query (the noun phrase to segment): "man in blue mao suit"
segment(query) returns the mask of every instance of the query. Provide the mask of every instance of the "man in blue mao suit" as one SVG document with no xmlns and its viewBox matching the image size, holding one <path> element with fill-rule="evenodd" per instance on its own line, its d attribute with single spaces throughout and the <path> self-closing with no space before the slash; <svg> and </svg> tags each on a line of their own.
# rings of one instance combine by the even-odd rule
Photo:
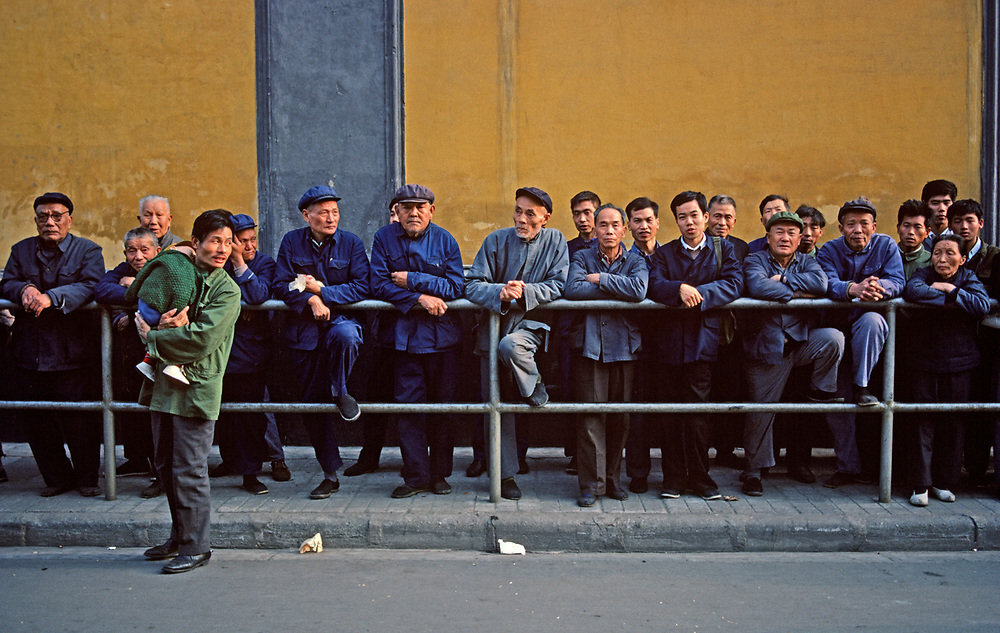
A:
<svg viewBox="0 0 1000 633">
<path fill-rule="evenodd" d="M 362 241 L 352 233 L 338 229 L 340 196 L 330 186 L 314 186 L 302 194 L 298 206 L 308 226 L 288 232 L 283 238 L 278 252 L 274 294 L 291 308 L 292 315 L 286 323 L 284 334 L 293 370 L 303 398 L 307 401 L 336 403 L 343 420 L 352 421 L 361 416 L 357 401 L 347 393 L 347 381 L 356 359 L 362 336 L 360 324 L 354 317 L 332 312 L 331 307 L 360 301 L 367 297 L 369 285 L 369 263 Z M 318 460 L 324 472 L 324 480 L 309 494 L 312 499 L 325 499 L 340 488 L 336 472 L 342 465 L 332 420 L 326 415 L 307 415 L 307 428 Z"/>
<path fill-rule="evenodd" d="M 887 235 L 877 233 L 876 210 L 868 198 L 860 197 L 842 205 L 837 215 L 842 236 L 825 244 L 818 252 L 817 261 L 829 278 L 827 296 L 832 300 L 858 302 L 862 304 L 897 298 L 906 284 L 901 256 L 895 241 Z M 876 405 L 878 401 L 869 388 L 869 381 L 881 355 L 888 333 L 888 326 L 884 316 L 875 311 L 842 310 L 827 317 L 843 331 L 848 340 L 847 350 L 838 379 L 840 395 L 848 396 L 853 384 L 853 401 L 863 407 Z M 862 466 L 856 434 L 854 413 L 828 415 L 837 461 L 837 472 L 823 484 L 833 489 L 860 479 L 867 480 L 870 473 L 861 476 Z"/>
<path fill-rule="evenodd" d="M 670 206 L 682 236 L 658 249 L 651 258 L 647 297 L 668 306 L 687 307 L 682 311 L 672 311 L 666 315 L 654 341 L 661 371 L 660 384 L 664 385 L 666 400 L 674 402 L 707 402 L 711 388 L 713 364 L 718 354 L 721 317 L 719 312 L 710 310 L 726 305 L 740 296 L 743 285 L 741 267 L 730 242 L 705 235 L 708 213 L 707 199 L 701 192 L 685 191 L 674 197 Z M 678 498 L 686 488 L 708 501 L 721 498 L 717 485 L 709 474 L 707 425 L 708 415 L 701 413 L 670 417 L 663 435 L 662 462 L 664 481 L 660 496 L 669 499 Z"/>
<path fill-rule="evenodd" d="M 460 249 L 451 234 L 431 221 L 435 211 L 433 191 L 421 185 L 409 184 L 397 189 L 390 206 L 396 205 L 399 222 L 386 225 L 375 234 L 372 251 L 371 289 L 374 297 L 393 303 L 397 309 L 382 325 L 391 333 L 391 345 L 395 355 L 395 400 L 400 403 L 447 402 L 454 400 L 458 366 L 457 349 L 461 333 L 457 317 L 448 311 L 446 302 L 460 298 L 465 290 Z M 392 498 L 403 498 L 430 491 L 436 494 L 448 494 L 452 490 L 446 479 L 452 472 L 453 441 L 451 420 L 448 415 L 432 416 L 409 413 L 398 416 L 399 439 L 403 461 L 404 483 L 392 491 Z"/>
</svg>

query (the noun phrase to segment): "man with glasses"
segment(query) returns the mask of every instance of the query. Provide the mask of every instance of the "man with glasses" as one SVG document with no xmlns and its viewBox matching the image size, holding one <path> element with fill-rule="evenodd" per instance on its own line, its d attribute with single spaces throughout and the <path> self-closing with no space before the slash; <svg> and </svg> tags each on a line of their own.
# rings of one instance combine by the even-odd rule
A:
<svg viewBox="0 0 1000 633">
<path fill-rule="evenodd" d="M 70 234 L 74 204 L 64 193 L 48 192 L 36 198 L 33 205 L 38 236 L 24 239 L 13 246 L 0 283 L 0 295 L 18 305 L 10 343 L 10 357 L 15 368 L 16 393 L 28 400 L 78 401 L 94 397 L 100 357 L 97 312 L 77 310 L 93 299 L 95 286 L 105 273 L 101 248 L 89 240 Z M 68 411 L 55 414 L 48 412 L 24 412 L 29 443 L 45 484 L 41 496 L 52 497 L 76 488 L 85 497 L 100 495 L 99 480 L 101 430 L 98 418 L 91 414 Z M 69 445 L 71 459 L 67 457 L 63 444 Z"/>
<path fill-rule="evenodd" d="M 284 335 L 301 400 L 305 402 L 335 402 L 344 421 L 357 420 L 361 414 L 358 402 L 347 392 L 347 382 L 356 360 L 362 339 L 361 326 L 354 317 L 333 311 L 340 305 L 357 302 L 368 297 L 370 267 L 363 243 L 355 234 L 339 229 L 340 212 L 338 203 L 341 198 L 331 186 L 313 186 L 302 195 L 297 205 L 307 226 L 288 232 L 283 238 L 278 253 L 274 289 L 275 297 L 284 301 L 291 309 L 291 314 L 285 325 Z M 311 499 L 325 499 L 340 488 L 337 473 L 342 464 L 332 419 L 326 414 L 311 414 L 306 417 L 310 438 L 325 476 L 323 480 L 310 494 Z"/>
</svg>

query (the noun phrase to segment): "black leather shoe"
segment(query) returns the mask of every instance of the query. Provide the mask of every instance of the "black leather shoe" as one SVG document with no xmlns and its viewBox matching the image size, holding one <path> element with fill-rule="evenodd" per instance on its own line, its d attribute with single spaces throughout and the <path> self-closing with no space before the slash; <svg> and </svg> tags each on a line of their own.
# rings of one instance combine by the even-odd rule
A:
<svg viewBox="0 0 1000 633">
<path fill-rule="evenodd" d="M 79 494 L 84 497 L 95 497 L 100 495 L 102 491 L 100 487 L 96 486 L 81 486 L 78 490 Z"/>
<path fill-rule="evenodd" d="M 339 481 L 333 481 L 325 478 L 318 486 L 311 491 L 310 498 L 316 500 L 329 498 L 328 497 L 333 493 L 338 491 L 340 486 Z"/>
<path fill-rule="evenodd" d="M 531 395 L 524 399 L 531 407 L 541 407 L 547 404 L 549 400 L 549 397 L 544 382 L 538 382 L 535 387 Z"/>
<path fill-rule="evenodd" d="M 430 485 L 418 486 L 414 487 L 406 484 L 402 484 L 394 489 L 391 494 L 391 498 L 398 499 L 411 497 L 420 493 L 430 492 L 431 490 Z"/>
<path fill-rule="evenodd" d="M 267 494 L 269 491 L 267 487 L 253 475 L 245 475 L 243 477 L 243 481 L 241 488 L 253 495 L 260 495 Z"/>
<path fill-rule="evenodd" d="M 169 559 L 175 557 L 178 553 L 178 545 L 172 540 L 168 539 L 165 543 L 152 547 L 146 550 L 143 555 L 147 560 L 156 561 Z"/>
<path fill-rule="evenodd" d="M 616 500 L 622 501 L 627 500 L 629 496 L 627 491 L 619 487 L 616 486 L 612 488 L 609 487 L 606 493 L 606 497 Z"/>
<path fill-rule="evenodd" d="M 501 497 L 510 500 L 518 500 L 522 497 L 522 493 L 512 476 L 501 481 Z"/>
<path fill-rule="evenodd" d="M 286 482 L 291 480 L 292 475 L 284 459 L 280 460 L 271 461 L 271 471 L 273 480 L 277 482 Z"/>
<path fill-rule="evenodd" d="M 234 473 L 231 467 L 227 463 L 223 462 L 208 469 L 208 474 L 210 478 L 216 478 L 233 475 Z"/>
<path fill-rule="evenodd" d="M 648 482 L 646 477 L 632 477 L 628 486 L 630 491 L 636 494 L 645 494 L 648 490 Z"/>
<path fill-rule="evenodd" d="M 179 555 L 170 562 L 163 566 L 162 572 L 166 574 L 173 574 L 186 572 L 207 564 L 212 555 L 210 551 L 202 554 L 192 555 Z"/>
<path fill-rule="evenodd" d="M 45 497 L 51 497 L 59 495 L 74 489 L 77 486 L 70 484 L 62 484 L 64 485 L 51 486 L 47 486 L 40 491 L 40 496 Z"/>
<path fill-rule="evenodd" d="M 793 479 L 802 483 L 809 484 L 815 483 L 816 477 L 809 467 L 804 465 L 794 465 L 788 467 L 788 476 Z"/>
<path fill-rule="evenodd" d="M 372 463 L 364 462 L 359 460 L 356 463 L 344 470 L 344 475 L 350 477 L 358 476 L 374 472 L 378 469 L 378 463 Z"/>
<path fill-rule="evenodd" d="M 431 484 L 432 492 L 437 495 L 446 495 L 452 493 L 452 488 L 444 478 L 433 479 Z"/>
<path fill-rule="evenodd" d="M 592 507 L 596 502 L 596 497 L 593 493 L 589 492 L 584 492 L 580 494 L 577 500 L 577 505 L 580 507 Z"/>
<path fill-rule="evenodd" d="M 856 483 L 856 475 L 837 471 L 826 480 L 823 485 L 827 488 L 835 489 L 845 485 Z"/>
<path fill-rule="evenodd" d="M 486 463 L 482 460 L 474 459 L 466 469 L 465 474 L 467 477 L 474 478 L 481 476 L 486 470 Z"/>
<path fill-rule="evenodd" d="M 519 464 L 519 468 L 516 474 L 526 474 L 530 473 L 530 467 L 526 459 L 527 458 L 519 458 L 518 462 Z"/>
<path fill-rule="evenodd" d="M 742 489 L 743 493 L 749 496 L 753 496 L 758 497 L 763 495 L 763 488 L 761 478 L 754 476 L 748 476 L 743 480 Z"/>
<path fill-rule="evenodd" d="M 336 402 L 341 418 L 346 421 L 355 421 L 360 417 L 361 411 L 356 399 L 346 393 L 337 397 Z"/>
<path fill-rule="evenodd" d="M 140 492 L 140 497 L 147 499 L 156 498 L 163 494 L 163 490 L 158 479 L 153 479 L 150 484 Z"/>
</svg>

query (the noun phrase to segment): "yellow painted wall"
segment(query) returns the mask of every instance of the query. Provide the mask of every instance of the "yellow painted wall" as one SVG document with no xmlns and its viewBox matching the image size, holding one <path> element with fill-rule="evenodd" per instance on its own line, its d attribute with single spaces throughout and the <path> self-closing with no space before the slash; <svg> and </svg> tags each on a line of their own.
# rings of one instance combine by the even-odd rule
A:
<svg viewBox="0 0 1000 633">
<path fill-rule="evenodd" d="M 748 240 L 762 233 L 756 204 L 768 193 L 785 193 L 794 207 L 803 202 L 819 207 L 831 223 L 824 237 L 837 237 L 836 211 L 843 202 L 865 193 L 875 202 L 883 221 L 878 228 L 895 236 L 895 213 L 903 199 L 918 197 L 924 182 L 939 177 L 955 181 L 961 197 L 978 197 L 981 114 L 981 4 L 979 0 L 812 0 L 591 0 L 406 0 L 404 7 L 405 148 L 407 181 L 428 184 L 438 195 L 436 220 L 455 234 L 469 263 L 486 232 L 510 225 L 514 188 L 530 184 L 547 189 L 556 204 L 552 225 L 573 237 L 568 199 L 580 189 L 591 189 L 620 206 L 643 194 L 662 204 L 661 242 L 678 236 L 667 204 L 679 190 L 733 194 L 740 205 L 736 233 Z"/>
<path fill-rule="evenodd" d="M 35 195 L 48 190 L 64 191 L 75 203 L 73 232 L 97 241 L 104 249 L 109 268 L 123 260 L 120 239 L 135 224 L 139 197 L 153 192 L 171 198 L 175 233 L 189 237 L 193 218 L 208 208 L 222 207 L 257 215 L 254 2 L 114 0 L 4 0 L 0 15 L 0 75 L 5 83 L 0 96 L 0 255 L 5 263 L 11 244 L 35 233 L 31 205 Z"/>
</svg>

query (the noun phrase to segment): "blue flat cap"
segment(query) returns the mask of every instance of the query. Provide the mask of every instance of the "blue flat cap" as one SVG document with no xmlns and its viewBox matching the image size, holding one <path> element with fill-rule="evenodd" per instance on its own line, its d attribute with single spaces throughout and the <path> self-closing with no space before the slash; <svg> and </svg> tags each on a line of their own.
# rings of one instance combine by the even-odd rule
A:
<svg viewBox="0 0 1000 633">
<path fill-rule="evenodd" d="M 324 185 L 318 185 L 310 188 L 303 194 L 298 203 L 298 208 L 301 210 L 305 209 L 314 203 L 327 200 L 339 201 L 341 198 L 332 187 Z"/>
<path fill-rule="evenodd" d="M 515 197 L 526 196 L 532 198 L 545 207 L 549 213 L 552 213 L 552 204 L 550 196 L 545 191 L 535 187 L 522 187 L 516 190 Z"/>
<path fill-rule="evenodd" d="M 435 200 L 435 196 L 431 190 L 423 185 L 415 184 L 407 184 L 397 189 L 390 203 L 390 207 L 398 203 L 405 202 L 427 202 L 433 204 Z"/>
<path fill-rule="evenodd" d="M 246 214 L 233 214 L 232 219 L 235 229 L 237 232 L 256 227 L 256 223 L 252 217 Z"/>
</svg>

